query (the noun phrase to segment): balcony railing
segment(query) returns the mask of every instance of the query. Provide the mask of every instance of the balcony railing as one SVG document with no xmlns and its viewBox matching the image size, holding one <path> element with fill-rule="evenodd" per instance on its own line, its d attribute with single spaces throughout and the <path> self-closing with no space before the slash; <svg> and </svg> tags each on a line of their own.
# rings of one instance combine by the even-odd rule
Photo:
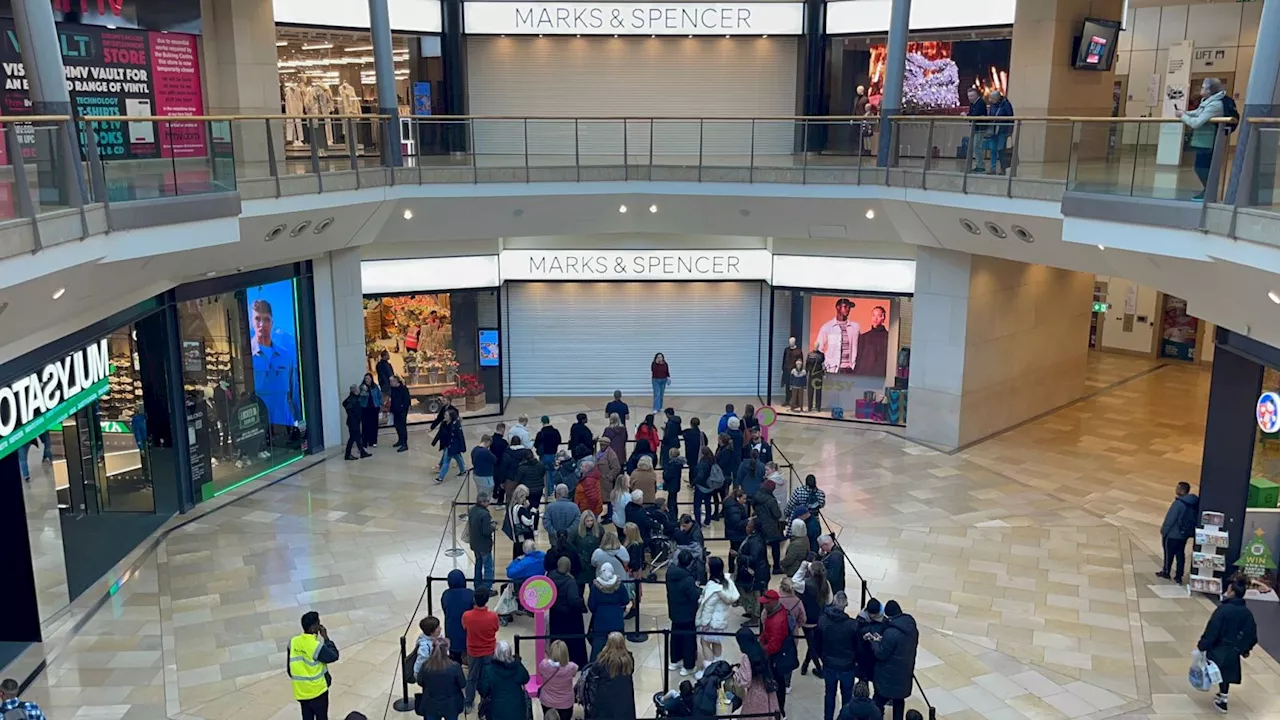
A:
<svg viewBox="0 0 1280 720">
<path fill-rule="evenodd" d="M 656 181 L 884 186 L 1059 201 L 1069 194 L 1168 201 L 1200 209 L 1204 229 L 1233 232 L 1237 210 L 1280 212 L 1280 119 L 1252 119 L 1252 161 L 1242 189 L 1228 206 L 1222 202 L 1237 136 L 1224 121 L 1214 121 L 1212 149 L 1191 148 L 1182 122 L 1173 119 L 1123 118 L 1015 117 L 1002 119 L 935 116 L 894 118 L 888 166 L 877 166 L 878 120 L 872 117 L 648 118 L 467 117 L 413 116 L 393 124 L 386 116 L 93 117 L 74 120 L 65 116 L 0 118 L 4 152 L 0 160 L 0 222 L 36 219 L 31 250 L 49 244 L 50 218 L 64 221 L 56 239 L 119 228 L 112 210 L 136 201 L 233 193 L 246 200 L 406 184 Z M 404 165 L 390 168 L 384 158 L 388 142 L 400 142 Z M 1232 218 L 1226 227 L 1208 208 Z"/>
</svg>

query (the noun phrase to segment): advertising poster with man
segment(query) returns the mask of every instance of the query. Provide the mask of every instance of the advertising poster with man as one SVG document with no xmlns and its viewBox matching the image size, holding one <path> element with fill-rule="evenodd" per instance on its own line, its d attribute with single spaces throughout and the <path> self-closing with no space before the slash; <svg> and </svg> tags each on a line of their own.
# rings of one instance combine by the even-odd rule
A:
<svg viewBox="0 0 1280 720">
<path fill-rule="evenodd" d="M 252 287 L 246 289 L 246 299 L 255 393 L 266 407 L 268 421 L 272 427 L 294 428 L 302 418 L 300 378 L 293 289 L 291 279 L 265 285 Z"/>
<path fill-rule="evenodd" d="M 842 417 L 853 419 L 858 411 L 860 401 L 865 405 L 868 391 L 878 397 L 884 395 L 890 364 L 890 331 L 892 305 L 890 299 L 841 295 L 810 295 L 808 310 L 806 361 L 808 409 L 829 415 L 838 408 Z"/>
</svg>

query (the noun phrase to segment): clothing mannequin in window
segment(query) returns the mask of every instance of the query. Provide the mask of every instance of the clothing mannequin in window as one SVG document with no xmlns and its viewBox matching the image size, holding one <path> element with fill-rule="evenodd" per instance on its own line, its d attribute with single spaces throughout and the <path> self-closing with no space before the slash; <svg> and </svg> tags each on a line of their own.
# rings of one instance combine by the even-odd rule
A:
<svg viewBox="0 0 1280 720">
<path fill-rule="evenodd" d="M 822 412 L 822 391 L 825 375 L 825 368 L 826 356 L 819 348 L 816 342 L 814 348 L 808 355 L 805 361 L 805 366 L 809 379 L 808 410 Z"/>
<path fill-rule="evenodd" d="M 283 87 L 283 93 L 284 111 L 287 116 L 300 116 L 304 114 L 303 89 L 293 82 L 286 82 Z M 287 142 L 294 145 L 301 145 L 303 138 L 301 120 L 296 118 L 285 120 L 285 137 Z"/>
<path fill-rule="evenodd" d="M 344 80 L 339 87 L 339 98 L 341 110 L 341 114 L 354 116 L 362 114 L 362 107 L 356 89 L 346 81 Z"/>
<path fill-rule="evenodd" d="M 784 392 L 788 386 L 788 376 L 795 363 L 804 359 L 804 353 L 802 349 L 798 348 L 796 337 L 790 337 L 788 341 L 788 347 L 784 349 L 782 358 L 781 369 L 781 382 Z"/>
</svg>

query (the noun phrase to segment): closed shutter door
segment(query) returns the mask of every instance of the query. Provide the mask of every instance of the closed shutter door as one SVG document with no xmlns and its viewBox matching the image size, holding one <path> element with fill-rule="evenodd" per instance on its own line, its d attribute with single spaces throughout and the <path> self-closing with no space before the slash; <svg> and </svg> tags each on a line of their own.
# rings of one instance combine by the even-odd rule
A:
<svg viewBox="0 0 1280 720">
<path fill-rule="evenodd" d="M 668 395 L 718 395 L 755 397 L 759 374 L 761 300 L 760 283 L 514 283 L 509 285 L 506 364 L 511 373 L 510 396 L 608 396 L 615 390 L 622 390 L 632 404 L 643 410 L 652 391 L 650 365 L 655 353 L 662 351 L 671 367 L 672 381 Z"/>
<path fill-rule="evenodd" d="M 467 54 L 469 104 L 471 115 L 644 118 L 713 116 L 744 119 L 700 124 L 694 121 L 625 122 L 618 120 L 566 121 L 477 120 L 475 124 L 476 152 L 482 156 L 523 156 L 527 151 L 532 164 L 572 165 L 576 157 L 584 164 L 620 164 L 624 151 L 632 163 L 649 161 L 651 146 L 655 163 L 672 162 L 663 156 L 698 156 L 699 148 L 707 165 L 722 161 L 744 162 L 754 155 L 792 154 L 795 135 L 792 122 L 748 122 L 755 117 L 789 117 L 796 114 L 797 38 L 736 37 L 732 38 L 468 37 Z"/>
</svg>

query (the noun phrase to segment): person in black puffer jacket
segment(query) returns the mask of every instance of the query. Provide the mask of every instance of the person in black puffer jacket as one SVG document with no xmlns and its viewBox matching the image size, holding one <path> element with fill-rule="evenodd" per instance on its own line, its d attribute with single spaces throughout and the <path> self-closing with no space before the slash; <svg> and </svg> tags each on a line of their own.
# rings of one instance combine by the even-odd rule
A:
<svg viewBox="0 0 1280 720">
<path fill-rule="evenodd" d="M 730 550 L 728 564 L 729 572 L 733 573 L 736 567 L 736 555 L 746 537 L 746 527 L 749 514 L 746 504 L 746 495 L 741 488 L 734 488 L 732 494 L 725 500 L 723 513 L 724 521 L 724 535 L 728 541 Z"/>
<path fill-rule="evenodd" d="M 529 491 L 530 507 L 536 517 L 545 487 L 545 466 L 532 451 L 525 451 L 519 464 L 515 469 L 513 479 L 515 485 L 524 485 Z"/>
<path fill-rule="evenodd" d="M 840 692 L 842 706 L 851 703 L 856 667 L 856 652 L 858 633 L 858 623 L 846 614 L 847 598 L 843 591 L 835 595 L 832 604 L 823 609 L 818 624 L 818 632 L 815 637 L 816 651 L 823 663 L 823 678 L 825 685 L 824 720 L 832 720 L 835 713 L 835 700 L 837 687 Z"/>
<path fill-rule="evenodd" d="M 886 623 L 879 636 L 873 636 L 872 643 L 877 662 L 874 683 L 874 700 L 882 710 L 887 705 L 892 704 L 894 720 L 902 720 L 905 706 L 905 699 L 912 694 L 914 668 L 919 638 L 916 622 L 912 616 L 903 613 L 897 601 L 891 600 L 885 604 Z"/>
<path fill-rule="evenodd" d="M 781 522 L 782 518 L 782 513 L 777 501 L 773 494 L 774 484 L 773 480 L 766 480 L 759 491 L 753 497 L 757 526 L 765 541 L 769 545 L 773 559 L 773 574 L 782 574 L 781 559 L 781 543 L 783 539 Z"/>
<path fill-rule="evenodd" d="M 1206 654 L 1208 659 L 1218 665 L 1222 678 L 1214 704 L 1223 713 L 1228 712 L 1228 700 L 1229 684 L 1240 684 L 1242 677 L 1241 658 L 1249 656 L 1257 641 L 1257 629 L 1256 622 L 1244 599 L 1248 581 L 1243 575 L 1237 574 L 1228 583 L 1221 603 L 1212 615 L 1197 645 L 1197 649 Z"/>
<path fill-rule="evenodd" d="M 690 569 L 694 561 L 692 554 L 682 549 L 677 556 L 677 564 L 668 566 L 666 574 L 666 590 L 669 615 L 672 625 L 670 670 L 682 669 L 682 675 L 692 674 L 697 662 L 697 648 L 695 632 L 695 621 L 701 593 Z"/>
<path fill-rule="evenodd" d="M 874 679 L 876 660 L 874 649 L 868 637 L 880 634 L 884 627 L 884 617 L 880 601 L 873 597 L 868 600 L 865 608 L 855 617 L 856 627 L 856 644 L 855 648 L 856 668 L 856 679 L 861 681 L 870 682 Z"/>
<path fill-rule="evenodd" d="M 746 615 L 746 624 L 751 625 L 757 624 L 760 620 L 759 598 L 761 593 L 768 589 L 770 578 L 770 569 L 764 537 L 757 528 L 758 518 L 752 517 L 747 520 L 746 536 L 739 549 L 736 567 L 736 581 L 739 590 L 741 603 Z"/>
</svg>

